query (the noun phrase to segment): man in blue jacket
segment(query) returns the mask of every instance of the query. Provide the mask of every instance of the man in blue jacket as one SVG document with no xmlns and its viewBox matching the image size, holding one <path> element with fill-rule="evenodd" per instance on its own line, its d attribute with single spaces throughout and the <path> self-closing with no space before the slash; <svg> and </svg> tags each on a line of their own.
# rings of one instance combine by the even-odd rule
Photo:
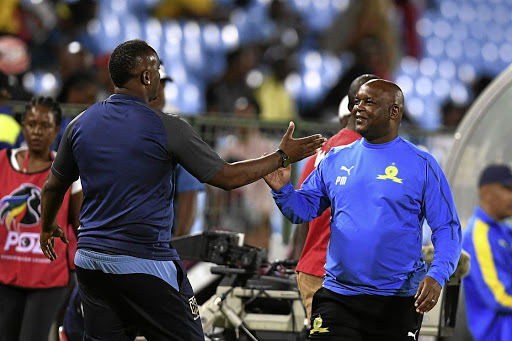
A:
<svg viewBox="0 0 512 341">
<path fill-rule="evenodd" d="M 463 248 L 471 255 L 470 266 L 470 273 L 463 280 L 467 318 L 469 328 L 475 340 L 512 340 L 512 227 L 503 221 L 512 216 L 512 173 L 510 168 L 505 165 L 492 164 L 486 167 L 481 174 L 479 182 L 479 203 L 469 221 L 463 237 Z"/>
<path fill-rule="evenodd" d="M 327 252 L 323 287 L 313 297 L 310 340 L 417 340 L 423 313 L 430 311 L 439 300 L 441 289 L 455 270 L 461 251 L 461 229 L 449 186 L 440 167 L 432 156 L 399 137 L 398 131 L 404 108 L 404 98 L 401 89 L 394 83 L 383 80 L 372 80 L 362 86 L 356 96 L 356 104 L 352 112 L 356 120 L 356 130 L 363 138 L 347 146 L 333 148 L 304 182 L 298 191 L 289 183 L 291 168 L 277 170 L 264 178 L 272 189 L 276 203 L 284 215 L 294 223 L 309 221 L 320 215 L 327 207 L 331 206 L 331 236 Z M 422 226 L 425 218 L 432 230 L 432 239 L 435 250 L 434 259 L 428 271 L 422 256 Z"/>
</svg>

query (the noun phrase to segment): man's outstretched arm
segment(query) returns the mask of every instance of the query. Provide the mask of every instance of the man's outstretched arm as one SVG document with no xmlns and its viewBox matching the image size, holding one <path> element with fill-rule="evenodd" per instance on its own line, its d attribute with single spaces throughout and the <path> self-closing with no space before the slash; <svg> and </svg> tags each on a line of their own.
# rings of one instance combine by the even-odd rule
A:
<svg viewBox="0 0 512 341">
<path fill-rule="evenodd" d="M 282 164 L 282 159 L 281 154 L 276 151 L 262 157 L 233 163 L 226 163 L 221 169 L 208 183 L 211 185 L 227 190 L 229 190 L 246 185 L 258 180 L 280 168 Z M 319 134 L 301 138 L 293 138 L 292 136 L 295 126 L 291 121 L 288 129 L 280 142 L 279 149 L 283 151 L 289 158 L 290 162 L 294 163 L 314 154 L 320 148 L 325 144 L 326 139 Z"/>
</svg>

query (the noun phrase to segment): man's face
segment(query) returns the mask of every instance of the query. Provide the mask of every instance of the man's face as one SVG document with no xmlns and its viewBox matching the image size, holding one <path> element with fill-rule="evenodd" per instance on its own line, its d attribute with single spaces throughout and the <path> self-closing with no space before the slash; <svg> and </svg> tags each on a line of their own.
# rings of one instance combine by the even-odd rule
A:
<svg viewBox="0 0 512 341">
<path fill-rule="evenodd" d="M 166 81 L 164 80 L 160 80 L 160 84 L 157 97 L 157 98 L 153 100 L 148 104 L 153 108 L 154 108 L 158 110 L 163 110 L 163 109 L 165 105 L 165 85 Z"/>
<path fill-rule="evenodd" d="M 151 72 L 151 77 L 148 92 L 149 102 L 157 98 L 160 85 L 160 75 L 159 70 L 161 62 L 156 52 L 155 52 L 148 55 L 146 59 L 147 67 L 146 69 Z"/>
<path fill-rule="evenodd" d="M 23 125 L 23 131 L 29 150 L 36 152 L 44 152 L 48 151 L 52 143 L 58 134 L 60 127 L 56 125 L 55 116 L 47 106 L 38 105 L 27 110 Z"/>
<path fill-rule="evenodd" d="M 489 206 L 491 206 L 494 211 L 493 216 L 501 220 L 512 216 L 512 188 L 505 186 L 501 184 L 491 184 L 487 185 L 489 192 L 487 197 L 489 201 Z"/>
<path fill-rule="evenodd" d="M 391 129 L 390 122 L 391 122 L 390 113 L 391 103 L 389 94 L 386 93 L 380 88 L 371 83 L 361 86 L 355 98 L 355 105 L 351 114 L 355 116 L 356 131 L 363 136 L 366 140 L 371 141 L 381 138 L 389 134 Z"/>
</svg>

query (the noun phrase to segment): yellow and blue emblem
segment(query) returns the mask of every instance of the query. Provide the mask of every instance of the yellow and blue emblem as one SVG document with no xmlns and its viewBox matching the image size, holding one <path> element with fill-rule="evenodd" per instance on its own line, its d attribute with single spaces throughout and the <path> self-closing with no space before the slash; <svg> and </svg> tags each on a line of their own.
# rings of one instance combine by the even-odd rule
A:
<svg viewBox="0 0 512 341">
<path fill-rule="evenodd" d="M 402 183 L 402 179 L 396 177 L 398 174 L 398 168 L 394 166 L 394 162 L 393 165 L 389 166 L 385 169 L 385 175 L 378 175 L 377 178 L 378 179 L 386 180 L 387 179 L 391 180 L 398 183 Z"/>
<path fill-rule="evenodd" d="M 316 317 L 313 322 L 313 327 L 310 331 L 310 336 L 311 334 L 320 333 L 328 333 L 329 331 L 328 327 L 322 327 L 323 321 L 320 315 Z"/>
</svg>

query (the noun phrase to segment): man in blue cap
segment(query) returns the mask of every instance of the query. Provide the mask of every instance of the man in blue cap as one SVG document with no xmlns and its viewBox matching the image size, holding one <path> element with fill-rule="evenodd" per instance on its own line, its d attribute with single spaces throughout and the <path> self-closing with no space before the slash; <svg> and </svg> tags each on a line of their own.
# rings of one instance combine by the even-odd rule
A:
<svg viewBox="0 0 512 341">
<path fill-rule="evenodd" d="M 510 340 L 512 336 L 512 227 L 504 222 L 505 219 L 512 216 L 512 173 L 510 168 L 503 164 L 491 164 L 484 169 L 479 180 L 479 203 L 464 232 L 463 239 L 463 249 L 471 255 L 470 272 L 463 280 L 467 318 L 470 331 L 476 340 Z"/>
</svg>

